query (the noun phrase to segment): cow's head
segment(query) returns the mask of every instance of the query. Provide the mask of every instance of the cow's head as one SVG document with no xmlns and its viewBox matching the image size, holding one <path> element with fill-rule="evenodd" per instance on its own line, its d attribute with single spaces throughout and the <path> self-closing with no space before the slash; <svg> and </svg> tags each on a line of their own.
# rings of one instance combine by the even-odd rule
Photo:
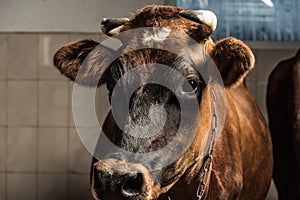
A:
<svg viewBox="0 0 300 200">
<path fill-rule="evenodd" d="M 118 112 L 127 107 L 129 112 L 121 113 L 123 122 L 117 125 L 110 115 L 107 120 L 110 127 L 109 136 L 112 143 L 126 151 L 139 154 L 153 152 L 169 144 L 173 138 L 176 138 L 176 145 L 169 148 L 169 155 L 148 154 L 146 160 L 153 160 L 149 165 L 145 165 L 142 160 L 134 162 L 128 160 L 126 156 L 118 151 L 108 152 L 105 159 L 97 161 L 93 166 L 92 191 L 95 199 L 143 199 L 147 200 L 160 198 L 162 193 L 172 193 L 179 182 L 188 185 L 190 191 L 196 191 L 198 177 L 197 171 L 203 162 L 199 157 L 199 152 L 205 152 L 209 138 L 212 118 L 211 93 L 207 84 L 209 80 L 196 70 L 196 66 L 209 67 L 205 63 L 209 56 L 213 59 L 220 73 L 226 88 L 234 87 L 242 82 L 245 75 L 253 67 L 254 58 L 250 49 L 239 40 L 232 38 L 227 38 L 215 44 L 210 37 L 216 26 L 216 18 L 214 14 L 208 11 L 192 11 L 169 6 L 152 6 L 146 7 L 138 12 L 130 19 L 103 19 L 102 24 L 102 31 L 110 36 L 126 35 L 119 38 L 123 46 L 117 50 L 109 48 L 91 40 L 82 40 L 70 43 L 63 47 L 55 54 L 54 61 L 55 66 L 66 76 L 82 85 L 90 87 L 105 84 L 110 93 L 109 98 L 113 103 L 114 95 L 120 96 Z M 181 102 L 188 104 L 192 101 L 196 101 L 198 106 L 196 110 L 191 109 L 189 115 L 181 112 Z M 151 82 L 152 77 L 159 77 L 159 80 L 168 82 L 175 87 L 174 91 L 163 85 Z M 191 143 L 181 156 L 170 164 L 167 160 L 172 160 L 170 156 L 176 156 L 179 148 Z M 171 73 L 162 70 L 155 64 L 160 64 L 172 68 Z M 134 89 L 133 93 L 128 94 L 129 86 L 137 84 L 141 85 Z M 196 48 L 183 35 L 193 39 L 200 48 Z M 161 163 L 169 163 L 165 166 L 151 170 L 148 169 Z M 174 77 L 178 72 L 188 81 L 182 81 Z M 140 128 L 149 124 L 153 125 L 153 129 L 146 129 Z M 119 51 L 120 56 L 114 58 L 112 51 Z M 185 118 L 184 125 L 179 129 L 181 120 Z M 195 194 L 186 194 L 187 199 L 191 198 Z M 168 48 L 174 49 L 179 54 L 167 50 Z M 119 94 L 112 92 L 118 88 Z M 209 73 L 209 68 L 202 71 Z M 180 130 L 180 137 L 175 137 Z M 138 48 L 139 44 L 145 48 Z M 156 133 L 151 135 L 151 130 Z M 195 48 L 201 50 L 195 52 Z M 133 71 L 129 76 L 125 75 Z M 192 184 L 196 179 L 196 185 Z M 192 132 L 196 133 L 194 138 Z M 156 126 L 161 127 L 156 130 Z"/>
</svg>

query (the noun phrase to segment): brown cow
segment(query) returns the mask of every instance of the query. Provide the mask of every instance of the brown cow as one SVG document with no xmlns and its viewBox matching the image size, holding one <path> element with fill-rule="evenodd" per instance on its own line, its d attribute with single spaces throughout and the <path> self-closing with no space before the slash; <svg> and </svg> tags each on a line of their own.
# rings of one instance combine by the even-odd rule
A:
<svg viewBox="0 0 300 200">
<path fill-rule="evenodd" d="M 159 134 L 146 138 L 133 137 L 132 134 L 144 136 L 144 132 L 124 120 L 123 127 L 117 126 L 111 111 L 107 117 L 103 127 L 106 135 L 115 145 L 126 151 L 137 153 L 152 152 L 168 144 L 177 131 L 180 121 L 180 116 L 188 119 L 180 133 L 184 135 L 177 142 L 186 146 L 188 139 L 192 138 L 191 144 L 179 158 L 158 170 L 151 170 L 141 162 L 128 161 L 127 157 L 119 152 L 110 152 L 109 148 L 106 157 L 100 160 L 94 159 L 91 174 L 92 192 L 95 199 L 112 199 L 116 200 L 125 199 L 139 200 L 170 199 L 186 200 L 197 199 L 264 199 L 267 194 L 272 175 L 272 148 L 270 135 L 265 121 L 256 103 L 243 84 L 244 77 L 254 65 L 254 57 L 250 49 L 242 42 L 234 38 L 225 38 L 215 44 L 210 37 L 216 26 L 216 18 L 214 14 L 208 11 L 192 11 L 177 7 L 152 5 L 144 8 L 138 12 L 130 19 L 103 19 L 103 32 L 110 36 L 116 36 L 125 34 L 126 41 L 120 39 L 125 47 L 121 49 L 121 55 L 113 61 L 105 71 L 102 63 L 107 63 L 110 58 L 110 50 L 96 42 L 89 40 L 81 40 L 68 44 L 60 49 L 54 56 L 54 63 L 61 73 L 80 84 L 90 87 L 105 84 L 110 92 L 110 100 L 114 98 L 113 90 L 118 86 L 117 82 L 131 70 L 138 69 L 135 78 L 129 77 L 127 82 L 123 84 L 124 99 L 118 99 L 121 105 L 126 98 L 130 99 L 128 114 L 137 125 L 144 125 L 150 122 L 149 115 L 157 104 L 162 105 L 166 112 L 165 123 Z M 215 108 L 214 103 L 220 101 L 210 89 L 210 81 L 205 80 L 205 74 L 199 74 L 195 66 L 202 66 L 209 73 L 211 65 L 205 65 L 208 55 L 212 57 L 219 70 L 225 86 L 226 113 L 224 126 L 220 130 L 221 134 L 214 147 L 214 125 L 219 119 L 214 116 Z M 190 87 L 179 82 L 175 85 L 177 89 L 175 93 L 163 86 L 155 84 L 146 84 L 138 88 L 130 97 L 126 96 L 126 86 L 147 80 L 152 76 L 156 77 L 161 74 L 154 66 L 155 62 L 166 65 L 181 73 L 188 81 Z M 170 149 L 171 155 L 151 154 L 143 159 L 149 159 L 155 166 L 168 161 L 177 155 L 177 150 L 182 147 L 177 145 L 177 149 Z M 188 105 L 191 99 L 196 99 L 199 106 L 198 113 L 194 110 L 187 116 L 181 113 L 179 101 L 180 97 Z M 179 35 L 174 36 L 172 32 L 179 32 L 190 37 L 196 41 L 196 45 L 191 43 Z M 144 27 L 160 27 L 151 31 L 136 31 L 126 35 L 130 30 Z M 164 49 L 158 49 L 163 45 L 179 50 L 182 54 L 178 55 Z M 154 112 L 153 121 L 158 124 L 162 121 L 163 115 L 158 112 Z M 136 48 L 141 43 L 150 43 L 154 48 Z M 192 47 L 202 46 L 202 51 L 190 51 Z M 175 78 L 164 74 L 164 81 Z M 195 54 L 200 63 L 193 63 Z M 199 152 L 205 154 L 205 157 L 199 157 Z M 96 53 L 88 54 L 97 48 Z M 195 138 L 191 135 L 196 130 Z M 83 60 L 89 55 L 88 61 Z M 211 157 L 214 161 L 211 166 Z M 215 77 L 209 76 L 210 80 Z"/>
<path fill-rule="evenodd" d="M 268 81 L 267 100 L 267 104 L 269 119 L 269 124 L 273 143 L 274 161 L 274 169 L 273 178 L 278 191 L 279 199 L 283 200 L 287 199 L 292 200 L 296 200 L 300 199 L 300 123 L 300 48 L 294 57 L 279 63 L 272 72 Z"/>
</svg>

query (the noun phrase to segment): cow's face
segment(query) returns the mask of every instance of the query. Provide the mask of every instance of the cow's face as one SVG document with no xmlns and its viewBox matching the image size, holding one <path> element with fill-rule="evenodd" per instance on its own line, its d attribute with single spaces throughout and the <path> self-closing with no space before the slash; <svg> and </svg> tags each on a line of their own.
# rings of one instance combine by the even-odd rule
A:
<svg viewBox="0 0 300 200">
<path fill-rule="evenodd" d="M 114 126 L 113 131 L 109 130 L 108 137 L 121 151 L 112 150 L 107 153 L 105 158 L 98 161 L 94 164 L 92 174 L 92 191 L 95 199 L 158 199 L 162 193 L 166 193 L 179 181 L 190 183 L 196 178 L 192 172 L 202 161 L 198 159 L 199 152 L 205 151 L 212 120 L 211 95 L 208 85 L 209 77 L 204 77 L 197 68 L 205 68 L 209 55 L 213 58 L 218 67 L 224 82 L 225 87 L 232 87 L 244 77 L 246 73 L 253 65 L 253 56 L 250 50 L 241 42 L 233 38 L 229 38 L 214 44 L 209 36 L 214 31 L 216 24 L 215 16 L 206 11 L 191 12 L 180 8 L 165 6 L 149 6 L 140 11 L 131 20 L 123 19 L 104 19 L 102 30 L 108 35 L 112 36 L 125 34 L 126 42 L 119 37 L 124 46 L 119 56 L 110 62 L 112 58 L 110 50 L 93 41 L 83 40 L 71 43 L 60 49 L 54 57 L 54 62 L 57 68 L 65 75 L 83 85 L 92 86 L 106 84 L 114 115 L 118 115 L 116 120 L 109 118 L 106 122 Z M 200 48 L 191 48 L 194 44 L 190 43 L 186 36 L 193 39 Z M 156 153 L 168 145 L 166 154 Z M 185 106 L 185 112 L 182 112 L 184 105 L 194 105 L 196 101 L 197 107 Z M 131 152 L 131 158 L 122 151 Z M 128 34 L 129 29 L 137 31 Z M 176 50 L 167 51 L 168 47 Z M 169 145 L 173 141 L 177 145 Z M 88 60 L 83 63 L 88 55 Z M 109 64 L 105 70 L 102 69 Z M 78 72 L 82 64 L 82 69 Z"/>
</svg>

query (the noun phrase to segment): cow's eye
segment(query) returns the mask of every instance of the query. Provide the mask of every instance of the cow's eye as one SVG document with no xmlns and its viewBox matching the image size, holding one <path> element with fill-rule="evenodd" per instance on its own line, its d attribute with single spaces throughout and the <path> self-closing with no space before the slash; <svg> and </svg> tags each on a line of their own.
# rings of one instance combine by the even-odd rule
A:
<svg viewBox="0 0 300 200">
<path fill-rule="evenodd" d="M 182 86 L 181 91 L 182 89 L 182 93 L 186 94 L 197 93 L 198 90 L 199 82 L 195 80 L 188 80 L 188 82 L 186 82 L 186 80 Z"/>
</svg>

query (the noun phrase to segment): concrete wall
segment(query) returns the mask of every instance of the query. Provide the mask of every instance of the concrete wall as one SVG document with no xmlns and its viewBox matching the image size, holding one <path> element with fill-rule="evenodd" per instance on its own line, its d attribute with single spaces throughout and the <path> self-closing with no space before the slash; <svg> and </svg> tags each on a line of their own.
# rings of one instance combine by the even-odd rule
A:
<svg viewBox="0 0 300 200">
<path fill-rule="evenodd" d="M 175 5 L 176 0 L 0 0 L 0 32 L 69 32 L 99 32 L 99 22 L 104 17 L 129 17 L 131 12 L 135 12 L 136 10 L 141 8 L 145 5 L 152 4 L 164 4 Z"/>
</svg>

